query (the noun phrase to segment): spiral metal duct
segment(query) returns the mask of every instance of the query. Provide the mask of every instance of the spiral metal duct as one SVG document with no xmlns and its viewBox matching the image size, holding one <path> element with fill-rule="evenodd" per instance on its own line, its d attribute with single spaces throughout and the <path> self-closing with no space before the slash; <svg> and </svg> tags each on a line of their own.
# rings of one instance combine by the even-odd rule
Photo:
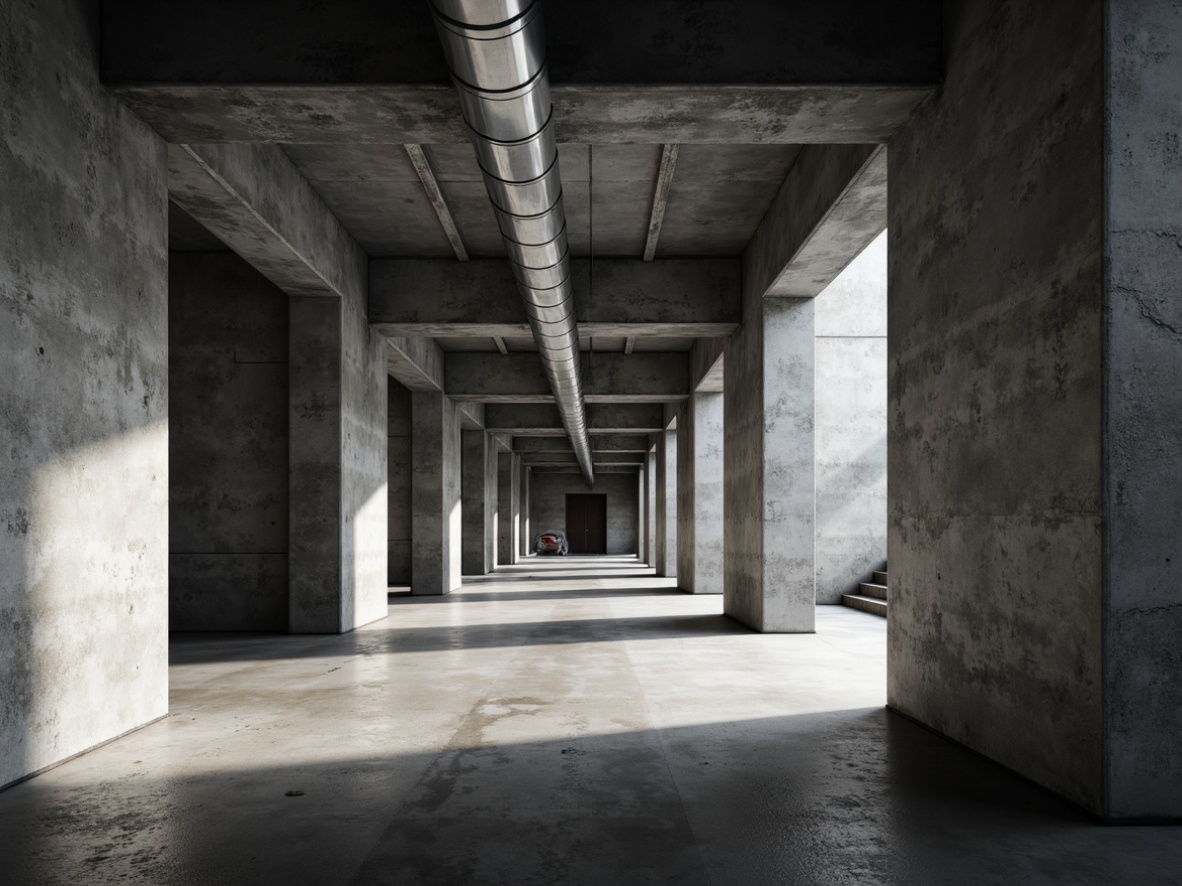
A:
<svg viewBox="0 0 1182 886">
<path fill-rule="evenodd" d="M 564 210 L 545 53 L 540 0 L 431 0 L 433 13 L 453 79 L 538 349 L 565 428 L 587 484 L 594 483 L 594 475 L 580 375 L 579 342 L 575 318 Z"/>
</svg>

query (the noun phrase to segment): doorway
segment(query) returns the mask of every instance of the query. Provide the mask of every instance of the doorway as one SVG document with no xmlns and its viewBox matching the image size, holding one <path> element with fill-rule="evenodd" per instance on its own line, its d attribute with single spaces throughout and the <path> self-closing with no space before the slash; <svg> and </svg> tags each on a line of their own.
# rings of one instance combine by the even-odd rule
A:
<svg viewBox="0 0 1182 886">
<path fill-rule="evenodd" d="M 584 554 L 607 554 L 606 523 L 606 494 L 566 494 L 566 531 L 571 553 Z"/>
</svg>

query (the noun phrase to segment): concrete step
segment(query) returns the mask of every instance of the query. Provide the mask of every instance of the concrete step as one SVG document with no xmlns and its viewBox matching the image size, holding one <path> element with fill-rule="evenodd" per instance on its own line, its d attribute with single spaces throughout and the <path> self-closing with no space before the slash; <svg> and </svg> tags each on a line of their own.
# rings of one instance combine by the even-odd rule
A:
<svg viewBox="0 0 1182 886">
<path fill-rule="evenodd" d="M 859 583 L 859 589 L 860 595 L 879 599 L 884 601 L 888 599 L 888 589 L 885 583 L 881 584 L 877 583 Z"/>
<path fill-rule="evenodd" d="M 884 586 L 888 585 L 888 573 L 884 571 L 873 571 L 873 582 Z"/>
<path fill-rule="evenodd" d="M 857 595 L 851 595 L 847 594 L 842 596 L 842 603 L 847 606 L 886 618 L 888 605 L 886 601 L 876 598 Z"/>
</svg>

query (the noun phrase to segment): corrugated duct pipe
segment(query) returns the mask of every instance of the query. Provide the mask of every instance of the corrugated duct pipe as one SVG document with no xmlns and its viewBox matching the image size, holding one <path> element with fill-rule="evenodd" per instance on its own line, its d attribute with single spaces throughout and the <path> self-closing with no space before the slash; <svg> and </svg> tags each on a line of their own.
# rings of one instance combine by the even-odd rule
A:
<svg viewBox="0 0 1182 886">
<path fill-rule="evenodd" d="M 594 475 L 580 374 L 579 342 L 574 310 L 568 244 L 539 0 L 431 0 L 432 9 L 450 70 L 535 339 L 563 423 L 586 482 L 593 485 Z"/>
</svg>

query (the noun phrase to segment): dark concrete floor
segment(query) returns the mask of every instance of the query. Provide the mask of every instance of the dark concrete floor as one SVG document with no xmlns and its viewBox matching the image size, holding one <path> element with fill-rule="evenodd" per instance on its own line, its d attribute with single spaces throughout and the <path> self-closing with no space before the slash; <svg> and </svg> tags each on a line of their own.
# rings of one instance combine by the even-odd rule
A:
<svg viewBox="0 0 1182 886">
<path fill-rule="evenodd" d="M 1182 828 L 1101 826 L 1028 783 L 885 711 L 885 621 L 841 606 L 820 609 L 817 635 L 757 635 L 721 617 L 721 598 L 683 596 L 630 560 L 540 560 L 470 583 L 449 598 L 392 597 L 389 618 L 346 636 L 187 635 L 174 638 L 171 717 L 0 794 L 0 882 L 7 884 L 399 884 L 1182 883 Z"/>
</svg>

